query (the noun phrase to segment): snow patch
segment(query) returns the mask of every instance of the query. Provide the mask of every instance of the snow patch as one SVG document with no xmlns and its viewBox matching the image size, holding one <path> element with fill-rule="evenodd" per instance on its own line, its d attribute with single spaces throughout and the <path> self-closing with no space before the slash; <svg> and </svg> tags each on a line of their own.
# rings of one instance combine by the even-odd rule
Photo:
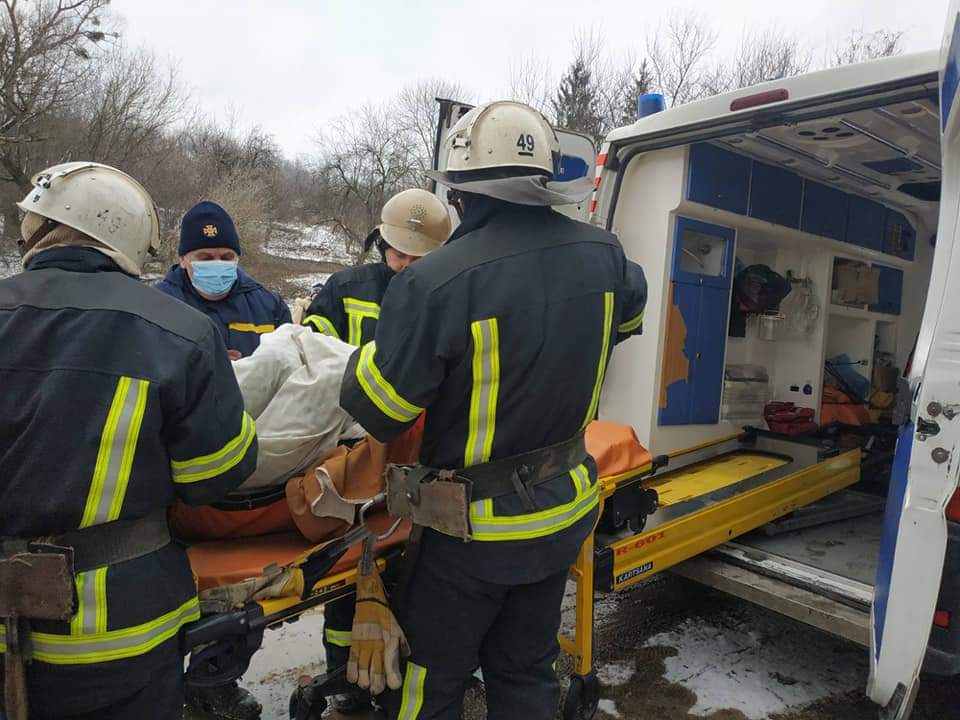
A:
<svg viewBox="0 0 960 720">
<path fill-rule="evenodd" d="M 690 711 L 691 715 L 706 715 L 721 709 L 739 710 L 751 720 L 764 720 L 772 714 L 803 706 L 839 693 L 862 689 L 867 669 L 867 654 L 854 646 L 843 646 L 839 653 L 836 640 L 804 626 L 790 625 L 759 610 L 750 610 L 724 613 L 706 620 L 688 619 L 672 630 L 652 637 L 644 644 L 648 647 L 668 646 L 676 649 L 678 655 L 664 659 L 666 680 L 682 685 L 697 695 L 697 703 Z"/>
<path fill-rule="evenodd" d="M 345 264 L 351 264 L 354 260 L 347 251 L 342 239 L 328 228 L 316 225 L 294 224 L 274 224 L 271 229 L 271 239 L 262 247 L 266 253 L 284 258 L 339 262 Z"/>
<path fill-rule="evenodd" d="M 288 700 L 296 685 L 299 675 L 317 675 L 325 670 L 325 655 L 322 642 L 323 634 L 323 608 L 304 613 L 296 622 L 265 632 L 261 648 L 254 654 L 247 672 L 240 681 L 241 685 L 255 695 L 263 706 L 262 720 L 288 720 Z"/>
<path fill-rule="evenodd" d="M 287 281 L 288 284 L 294 286 L 299 290 L 303 291 L 308 295 L 310 295 L 313 287 L 319 283 L 323 283 L 330 277 L 331 273 L 311 273 L 289 278 Z"/>
<path fill-rule="evenodd" d="M 616 719 L 621 717 L 614 701 L 609 699 L 599 699 L 598 706 L 598 711 L 608 716 Z"/>
<path fill-rule="evenodd" d="M 598 668 L 596 672 L 602 686 L 610 687 L 624 685 L 632 678 L 636 671 L 633 664 L 621 663 L 609 663 Z"/>
<path fill-rule="evenodd" d="M 0 255 L 0 279 L 2 279 L 13 276 L 21 271 L 21 259 L 19 255 L 12 254 L 8 255 Z"/>
</svg>

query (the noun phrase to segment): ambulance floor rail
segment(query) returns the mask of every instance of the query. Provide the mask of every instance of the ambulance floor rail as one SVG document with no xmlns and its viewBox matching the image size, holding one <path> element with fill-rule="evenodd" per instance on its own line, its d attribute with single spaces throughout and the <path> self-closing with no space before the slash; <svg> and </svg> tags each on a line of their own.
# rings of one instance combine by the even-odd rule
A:
<svg viewBox="0 0 960 720">
<path fill-rule="evenodd" d="M 597 709 L 600 690 L 593 665 L 594 593 L 620 591 L 859 481 L 860 450 L 841 451 L 830 443 L 790 437 L 751 428 L 740 435 L 675 453 L 614 477 L 600 478 L 603 507 L 599 526 L 584 544 L 570 573 L 576 589 L 574 633 L 560 636 L 560 647 L 574 659 L 573 673 L 562 711 L 563 720 L 589 720 Z"/>
</svg>

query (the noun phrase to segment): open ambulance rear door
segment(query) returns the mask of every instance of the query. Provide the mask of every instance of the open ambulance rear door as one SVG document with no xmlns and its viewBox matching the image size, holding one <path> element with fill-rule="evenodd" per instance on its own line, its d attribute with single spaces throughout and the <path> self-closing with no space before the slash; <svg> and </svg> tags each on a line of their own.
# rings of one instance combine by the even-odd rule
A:
<svg viewBox="0 0 960 720">
<path fill-rule="evenodd" d="M 593 141 L 588 136 L 572 131 L 557 129 L 561 152 L 559 175 L 555 180 L 570 181 L 584 177 L 593 177 L 596 159 L 596 149 Z M 446 168 L 447 158 L 447 150 L 444 142 L 452 126 L 474 106 L 453 100 L 439 99 L 439 117 L 436 134 L 433 163 L 433 169 L 442 170 Z M 575 205 L 559 206 L 554 209 L 575 219 L 588 221 L 590 200 Z M 437 183 L 433 183 L 433 191 L 448 207 L 454 227 L 458 224 L 459 218 L 447 202 L 447 188 Z"/>
<path fill-rule="evenodd" d="M 884 708 L 884 720 L 901 720 L 909 717 L 919 682 L 919 673 L 926 651 L 939 592 L 948 537 L 946 509 L 957 489 L 960 466 L 960 311 L 960 255 L 957 251 L 958 203 L 960 196 L 960 102 L 956 99 L 960 72 L 960 0 L 951 0 L 941 54 L 940 91 L 942 174 L 941 204 L 932 277 L 910 379 L 914 402 L 910 422 L 903 427 L 898 442 L 884 524 L 872 614 L 870 697 Z"/>
</svg>

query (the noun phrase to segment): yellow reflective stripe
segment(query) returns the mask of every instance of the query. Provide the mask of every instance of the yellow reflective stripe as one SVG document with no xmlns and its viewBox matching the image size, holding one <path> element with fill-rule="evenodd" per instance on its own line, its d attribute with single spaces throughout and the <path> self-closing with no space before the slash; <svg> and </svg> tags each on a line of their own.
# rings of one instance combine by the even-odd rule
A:
<svg viewBox="0 0 960 720">
<path fill-rule="evenodd" d="M 107 566 L 91 571 L 80 573 L 76 576 L 75 581 L 78 603 L 76 613 L 70 622 L 70 634 L 74 636 L 84 635 L 89 636 L 106 631 L 107 622 L 106 588 Z"/>
<path fill-rule="evenodd" d="M 301 325 L 308 325 L 312 324 L 320 333 L 329 335 L 340 340 L 340 336 L 332 322 L 326 317 L 318 315 L 310 315 L 303 318 Z"/>
<path fill-rule="evenodd" d="M 92 479 L 80 525 L 83 528 L 115 520 L 119 517 L 129 478 L 148 396 L 149 380 L 137 380 L 124 376 L 119 379 L 102 432 Z"/>
<path fill-rule="evenodd" d="M 394 388 L 381 374 L 374 361 L 374 357 L 376 349 L 375 342 L 371 341 L 362 347 L 356 369 L 356 376 L 358 381 L 368 398 L 386 416 L 399 422 L 408 422 L 419 416 L 424 409 L 410 403 L 401 397 Z"/>
<path fill-rule="evenodd" d="M 128 658 L 144 654 L 175 636 L 185 623 L 199 619 L 200 615 L 198 599 L 194 596 L 178 608 L 148 622 L 127 628 L 88 635 L 63 635 L 35 632 L 31 633 L 33 659 L 52 664 L 88 664 Z M 0 626 L 0 653 L 6 650 L 4 627 Z"/>
<path fill-rule="evenodd" d="M 599 501 L 599 489 L 597 483 L 589 484 L 589 476 L 587 476 L 587 487 L 577 493 L 570 502 L 540 512 L 513 516 L 495 516 L 486 513 L 490 508 L 479 507 L 480 501 L 471 503 L 470 513 L 471 533 L 474 541 L 494 541 L 535 539 L 555 533 L 572 525 L 592 511 Z"/>
<path fill-rule="evenodd" d="M 402 703 L 398 715 L 398 720 L 415 720 L 419 717 L 424 701 L 424 686 L 427 673 L 427 669 L 408 661 L 402 691 Z"/>
<path fill-rule="evenodd" d="M 348 337 L 347 342 L 352 345 L 359 346 L 362 341 L 362 321 L 363 317 L 354 313 L 347 312 L 348 322 Z"/>
<path fill-rule="evenodd" d="M 465 467 L 488 461 L 491 455 L 495 432 L 497 403 L 500 380 L 499 335 L 498 322 L 496 318 L 473 322 L 471 328 L 474 348 L 472 366 L 473 379 L 469 412 L 469 427 L 465 452 Z"/>
<path fill-rule="evenodd" d="M 255 424 L 252 418 L 244 411 L 240 433 L 232 439 L 221 449 L 213 453 L 182 461 L 172 460 L 171 466 L 174 483 L 190 483 L 212 478 L 222 474 L 233 468 L 242 461 L 256 436 Z"/>
<path fill-rule="evenodd" d="M 107 631 L 107 599 L 106 584 L 108 567 L 103 567 L 94 571 L 94 579 L 96 607 L 95 632 L 99 634 L 103 633 Z"/>
<path fill-rule="evenodd" d="M 352 631 L 345 631 L 326 628 L 324 630 L 326 641 L 332 645 L 339 647 L 350 647 L 352 644 Z"/>
<path fill-rule="evenodd" d="M 344 297 L 343 302 L 344 308 L 346 312 L 353 312 L 364 316 L 378 319 L 381 311 L 380 305 L 375 302 L 362 300 L 349 297 Z"/>
<path fill-rule="evenodd" d="M 349 297 L 343 298 L 343 306 L 349 322 L 348 331 L 348 343 L 359 346 L 362 341 L 362 322 L 364 318 L 379 319 L 381 308 L 377 303 Z"/>
<path fill-rule="evenodd" d="M 575 489 L 575 493 L 579 494 L 589 489 L 589 472 L 585 465 L 581 464 L 569 472 L 571 478 Z"/>
<path fill-rule="evenodd" d="M 632 332 L 641 326 L 643 322 L 644 313 L 642 310 L 636 317 L 623 323 L 618 326 L 618 333 L 627 333 Z"/>
<path fill-rule="evenodd" d="M 272 332 L 275 328 L 275 324 L 258 324 L 234 322 L 228 324 L 229 329 L 241 332 L 251 332 L 261 334 Z"/>
<path fill-rule="evenodd" d="M 608 357 L 614 305 L 614 294 L 607 291 L 604 295 L 604 313 L 602 343 L 591 401 L 581 428 L 582 429 L 595 419 L 596 415 Z"/>
</svg>

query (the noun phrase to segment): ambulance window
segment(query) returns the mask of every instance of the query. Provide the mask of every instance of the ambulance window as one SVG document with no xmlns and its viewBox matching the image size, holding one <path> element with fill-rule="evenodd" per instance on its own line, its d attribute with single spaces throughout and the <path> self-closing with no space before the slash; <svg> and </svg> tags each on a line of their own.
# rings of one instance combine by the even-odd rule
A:
<svg viewBox="0 0 960 720">
<path fill-rule="evenodd" d="M 719 276 L 723 274 L 724 260 L 724 238 L 689 229 L 684 229 L 681 234 L 679 250 L 681 254 L 679 268 L 681 272 L 709 276 Z"/>
</svg>

